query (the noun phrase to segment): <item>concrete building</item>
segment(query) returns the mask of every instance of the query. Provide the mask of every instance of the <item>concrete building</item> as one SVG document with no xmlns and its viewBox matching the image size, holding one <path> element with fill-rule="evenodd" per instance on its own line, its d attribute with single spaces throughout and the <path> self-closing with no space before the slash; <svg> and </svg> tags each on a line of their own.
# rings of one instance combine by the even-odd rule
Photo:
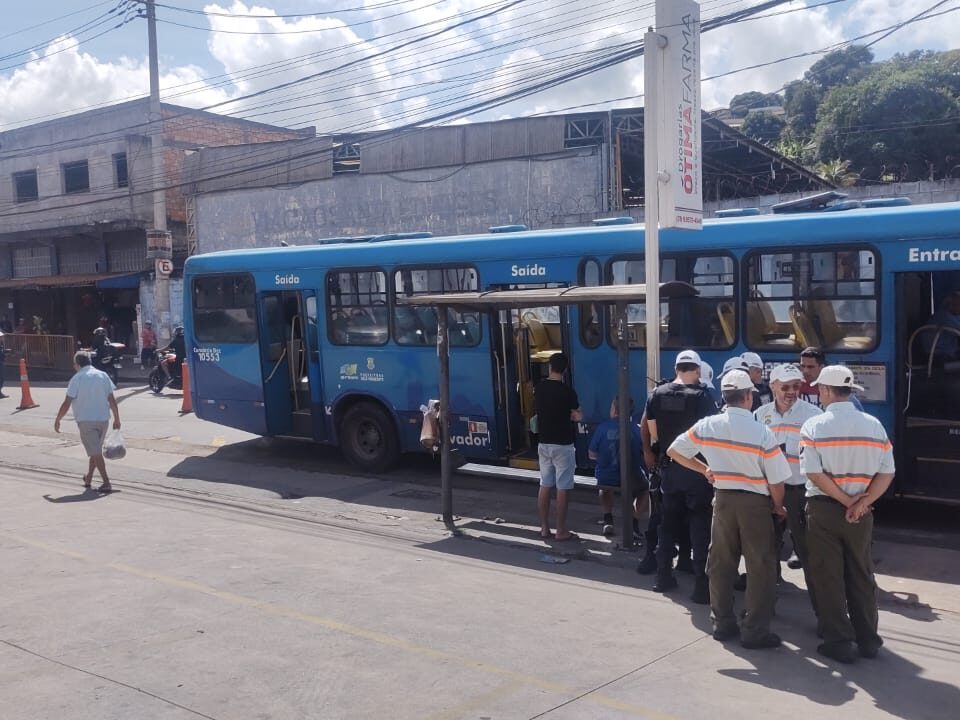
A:
<svg viewBox="0 0 960 720">
<path fill-rule="evenodd" d="M 485 232 L 490 226 L 519 223 L 535 228 L 582 224 L 609 214 L 641 214 L 643 201 L 643 111 L 630 110 L 520 119 L 364 135 L 311 138 L 250 148 L 207 148 L 186 159 L 194 210 L 191 241 L 200 252 L 239 248 L 311 243 L 331 237 L 417 231 L 445 234 Z M 703 116 L 704 195 L 706 201 L 825 190 L 833 186 L 806 169 L 710 117 Z M 228 177 L 221 171 L 224 167 L 234 168 Z"/>
<path fill-rule="evenodd" d="M 152 263 L 147 263 L 145 231 L 153 225 L 151 152 L 148 121 L 149 101 L 145 98 L 10 130 L 0 133 L 0 318 L 17 328 L 21 317 L 32 330 L 34 316 L 41 318 L 47 333 L 72 335 L 86 344 L 101 315 L 108 317 L 114 327 L 114 339 L 123 342 L 129 339 L 138 303 L 144 302 L 144 317 L 150 320 Z M 247 144 L 303 138 L 314 133 L 246 121 L 163 103 L 163 173 L 168 223 L 174 239 L 175 265 L 180 266 L 186 254 L 189 217 L 186 199 L 181 189 L 184 163 L 188 154 L 206 146 Z M 179 316 L 178 288 L 172 288 L 173 320 Z"/>
</svg>

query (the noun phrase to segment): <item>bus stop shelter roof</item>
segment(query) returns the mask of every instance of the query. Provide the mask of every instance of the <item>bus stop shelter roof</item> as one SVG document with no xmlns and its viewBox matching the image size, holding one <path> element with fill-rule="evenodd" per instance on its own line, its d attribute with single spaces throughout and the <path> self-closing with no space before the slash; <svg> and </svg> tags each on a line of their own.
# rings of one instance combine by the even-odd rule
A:
<svg viewBox="0 0 960 720">
<path fill-rule="evenodd" d="M 555 288 L 516 289 L 436 294 L 422 294 L 406 297 L 398 297 L 397 301 L 402 304 L 423 306 L 424 305 L 475 310 L 536 307 L 590 303 L 613 304 L 621 302 L 628 303 L 642 302 L 646 295 L 646 286 L 642 284 L 622 284 L 590 287 L 578 286 Z M 660 300 L 696 296 L 699 292 L 692 284 L 679 281 L 671 281 L 660 284 Z"/>
</svg>

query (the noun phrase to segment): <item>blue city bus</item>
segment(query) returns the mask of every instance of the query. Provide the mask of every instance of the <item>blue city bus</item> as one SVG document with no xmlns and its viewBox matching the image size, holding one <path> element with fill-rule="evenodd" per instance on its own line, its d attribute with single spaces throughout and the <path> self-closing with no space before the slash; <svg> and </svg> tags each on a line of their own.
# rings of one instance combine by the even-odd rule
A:
<svg viewBox="0 0 960 720">
<path fill-rule="evenodd" d="M 404 452 L 420 451 L 421 406 L 438 396 L 437 310 L 397 301 L 418 295 L 503 289 L 556 288 L 645 282 L 643 225 L 612 223 L 586 227 L 532 231 L 510 227 L 491 234 L 431 238 L 427 233 L 319 241 L 316 245 L 221 252 L 190 257 L 185 265 L 185 318 L 193 407 L 200 418 L 262 435 L 301 437 L 339 446 L 349 459 L 367 471 L 385 470 Z M 952 472 L 960 460 L 960 366 L 954 330 L 921 329 L 951 290 L 960 290 L 960 204 L 854 208 L 847 202 L 832 212 L 797 212 L 712 219 L 698 232 L 662 231 L 660 280 L 688 282 L 696 291 L 661 303 L 661 364 L 668 375 L 680 348 L 694 348 L 716 369 L 732 355 L 755 350 L 768 365 L 795 361 L 806 346 L 823 347 L 829 362 L 849 365 L 865 388 L 859 399 L 887 428 L 898 452 L 898 493 L 960 499 L 960 476 Z M 587 467 L 586 447 L 592 428 L 606 417 L 618 385 L 612 309 L 593 305 L 534 307 L 530 309 L 449 313 L 452 444 L 465 458 L 479 463 L 528 465 L 534 457 L 533 389 L 553 353 L 565 351 L 571 359 L 570 380 L 580 397 L 585 420 L 579 425 L 578 461 Z M 646 394 L 645 307 L 639 303 L 628 308 L 631 391 L 639 409 Z"/>
</svg>

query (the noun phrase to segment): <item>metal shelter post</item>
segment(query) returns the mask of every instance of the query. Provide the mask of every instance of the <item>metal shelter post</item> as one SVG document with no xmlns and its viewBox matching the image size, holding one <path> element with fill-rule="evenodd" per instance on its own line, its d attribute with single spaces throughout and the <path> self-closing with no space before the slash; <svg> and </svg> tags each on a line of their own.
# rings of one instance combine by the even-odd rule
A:
<svg viewBox="0 0 960 720">
<path fill-rule="evenodd" d="M 452 469 L 450 439 L 449 412 L 450 392 L 450 373 L 448 327 L 448 312 L 446 306 L 439 306 L 437 310 L 438 322 L 438 329 L 437 348 L 439 363 L 440 378 L 439 389 L 441 441 L 441 515 L 444 523 L 451 531 L 455 530 L 452 505 Z"/>
<path fill-rule="evenodd" d="M 664 36 L 654 32 L 647 32 L 644 37 L 644 197 L 645 275 L 646 297 L 646 368 L 647 386 L 651 391 L 660 378 L 660 307 L 659 288 L 660 280 L 659 243 L 659 202 L 661 173 L 659 166 L 659 148 L 661 115 L 659 103 L 663 93 L 662 53 L 667 41 Z"/>
<path fill-rule="evenodd" d="M 627 304 L 619 301 L 615 306 L 616 311 L 618 387 L 619 452 L 622 528 L 622 548 L 627 549 L 633 548 L 633 498 L 631 478 L 635 469 L 631 467 L 632 454 L 631 450 L 632 430 L 630 426 L 632 419 L 630 411 L 629 367 L 627 312 Z"/>
</svg>

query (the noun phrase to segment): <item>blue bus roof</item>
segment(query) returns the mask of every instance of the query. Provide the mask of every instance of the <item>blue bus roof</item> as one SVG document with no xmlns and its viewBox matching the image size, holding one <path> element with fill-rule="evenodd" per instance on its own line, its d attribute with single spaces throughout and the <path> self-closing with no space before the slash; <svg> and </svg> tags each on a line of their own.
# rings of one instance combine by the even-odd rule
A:
<svg viewBox="0 0 960 720">
<path fill-rule="evenodd" d="M 562 256 L 589 256 L 594 245 L 598 254 L 643 254 L 643 224 L 629 225 L 593 226 L 538 230 L 498 234 L 482 234 L 389 240 L 370 242 L 243 249 L 209 253 L 188 258 L 185 271 L 189 273 L 239 271 L 254 269 L 271 270 L 348 265 L 352 266 L 436 262 L 474 262 Z M 703 231 L 661 230 L 661 247 L 666 252 L 682 251 L 686 247 L 726 249 L 736 247 L 772 247 L 789 245 L 794 237 L 802 237 L 805 243 L 855 242 L 877 242 L 905 237 L 945 237 L 960 234 L 960 202 L 939 204 L 852 209 L 846 212 L 828 213 L 817 212 L 707 219 Z"/>
</svg>

